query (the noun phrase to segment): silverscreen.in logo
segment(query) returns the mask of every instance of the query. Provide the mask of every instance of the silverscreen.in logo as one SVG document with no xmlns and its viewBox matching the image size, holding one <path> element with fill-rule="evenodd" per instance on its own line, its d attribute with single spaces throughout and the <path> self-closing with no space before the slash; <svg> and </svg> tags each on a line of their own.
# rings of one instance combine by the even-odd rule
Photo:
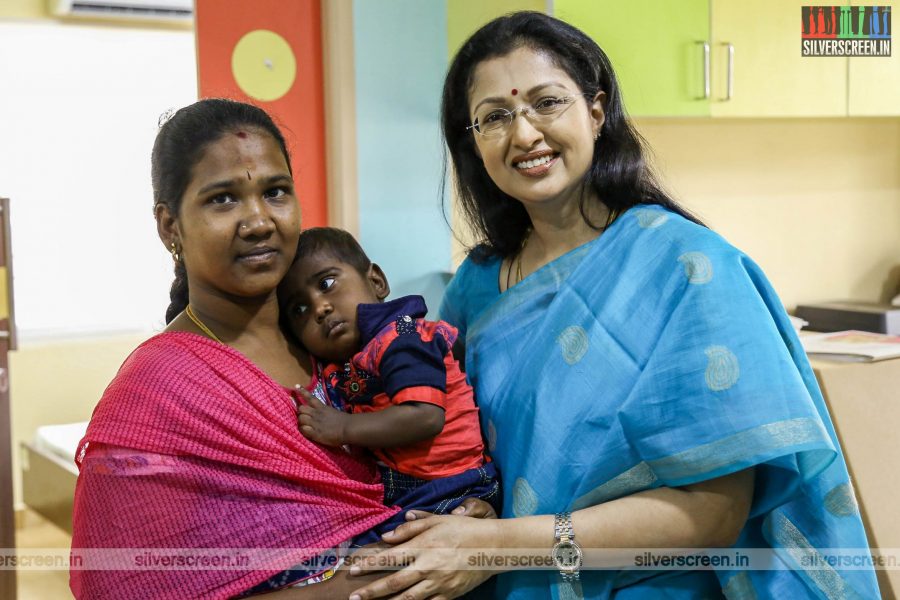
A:
<svg viewBox="0 0 900 600">
<path fill-rule="evenodd" d="M 802 6 L 801 10 L 802 18 L 802 56 L 891 56 L 891 6 Z"/>
</svg>

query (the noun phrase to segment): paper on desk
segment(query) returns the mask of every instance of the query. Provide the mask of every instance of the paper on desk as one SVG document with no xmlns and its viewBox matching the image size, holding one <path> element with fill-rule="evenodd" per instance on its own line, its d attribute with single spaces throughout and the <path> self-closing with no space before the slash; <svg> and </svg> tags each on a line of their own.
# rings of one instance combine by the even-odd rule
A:
<svg viewBox="0 0 900 600">
<path fill-rule="evenodd" d="M 805 320 L 798 317 L 792 315 L 788 315 L 788 316 L 795 331 L 799 332 L 802 328 L 809 325 L 809 322 Z"/>
<path fill-rule="evenodd" d="M 829 360 L 865 362 L 871 362 L 900 357 L 900 336 L 894 336 L 870 332 L 850 330 L 837 332 L 801 336 L 801 342 L 807 354 L 811 357 Z"/>
</svg>

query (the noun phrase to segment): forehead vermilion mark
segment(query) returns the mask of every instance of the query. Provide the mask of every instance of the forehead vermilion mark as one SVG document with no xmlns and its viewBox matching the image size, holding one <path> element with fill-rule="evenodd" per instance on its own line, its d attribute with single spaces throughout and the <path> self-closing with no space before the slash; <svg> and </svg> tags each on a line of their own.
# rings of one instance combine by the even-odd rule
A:
<svg viewBox="0 0 900 600">
<path fill-rule="evenodd" d="M 514 96 L 516 96 L 518 93 L 518 89 L 514 88 L 511 90 L 511 94 Z"/>
<path fill-rule="evenodd" d="M 246 139 L 248 137 L 246 132 L 242 131 L 237 131 L 236 134 L 237 137 L 242 139 Z"/>
</svg>

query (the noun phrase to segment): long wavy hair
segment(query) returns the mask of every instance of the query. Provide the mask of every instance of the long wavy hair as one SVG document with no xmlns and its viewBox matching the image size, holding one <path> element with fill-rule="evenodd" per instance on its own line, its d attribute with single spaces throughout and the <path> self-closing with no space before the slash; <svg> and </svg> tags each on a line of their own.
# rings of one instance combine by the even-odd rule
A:
<svg viewBox="0 0 900 600">
<path fill-rule="evenodd" d="M 661 205 L 695 222 L 701 222 L 679 205 L 664 191 L 645 159 L 646 143 L 636 131 L 627 117 L 614 71 L 606 54 L 590 37 L 569 24 L 538 12 L 522 11 L 498 18 L 485 25 L 466 41 L 455 57 L 448 71 L 443 90 L 441 110 L 442 129 L 446 147 L 444 156 L 445 166 L 452 160 L 455 187 L 464 218 L 476 236 L 477 244 L 470 254 L 474 260 L 512 256 L 518 251 L 531 224 L 530 219 L 521 202 L 503 192 L 490 177 L 476 152 L 473 132 L 466 130 L 470 124 L 469 95 L 477 66 L 484 61 L 504 56 L 522 46 L 547 54 L 559 68 L 566 72 L 586 95 L 593 97 L 602 90 L 606 95 L 605 120 L 594 148 L 592 163 L 585 176 L 584 190 L 595 194 L 582 193 L 580 208 L 582 216 L 589 225 L 598 230 L 607 226 L 625 210 L 640 203 Z M 599 197 L 609 210 L 607 223 L 594 223 L 587 217 L 586 204 L 593 197 Z"/>
<path fill-rule="evenodd" d="M 291 162 L 283 135 L 267 113 L 256 106 L 231 100 L 215 98 L 201 100 L 177 111 L 162 124 L 156 137 L 151 156 L 151 178 L 155 207 L 161 204 L 166 206 L 172 215 L 179 216 L 184 192 L 189 184 L 194 166 L 200 161 L 207 146 L 222 137 L 225 133 L 241 128 L 255 128 L 269 133 L 277 141 L 290 171 Z M 187 275 L 183 261 L 175 261 L 174 272 L 175 277 L 170 290 L 170 304 L 166 312 L 166 323 L 171 322 L 188 304 L 189 292 Z"/>
</svg>

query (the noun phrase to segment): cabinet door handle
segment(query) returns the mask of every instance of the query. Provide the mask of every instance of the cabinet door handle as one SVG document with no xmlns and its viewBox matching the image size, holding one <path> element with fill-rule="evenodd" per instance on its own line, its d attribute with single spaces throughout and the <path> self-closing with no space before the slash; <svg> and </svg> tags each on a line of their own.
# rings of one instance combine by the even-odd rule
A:
<svg viewBox="0 0 900 600">
<path fill-rule="evenodd" d="M 734 45 L 728 42 L 724 42 L 722 45 L 726 47 L 728 56 L 727 65 L 726 95 L 721 101 L 730 101 L 733 97 L 734 71 Z"/>
<path fill-rule="evenodd" d="M 703 95 L 697 98 L 699 100 L 705 100 L 710 98 L 710 91 L 711 87 L 710 80 L 710 44 L 706 41 L 698 41 L 697 44 L 701 44 L 703 48 L 703 68 L 704 88 Z"/>
</svg>

